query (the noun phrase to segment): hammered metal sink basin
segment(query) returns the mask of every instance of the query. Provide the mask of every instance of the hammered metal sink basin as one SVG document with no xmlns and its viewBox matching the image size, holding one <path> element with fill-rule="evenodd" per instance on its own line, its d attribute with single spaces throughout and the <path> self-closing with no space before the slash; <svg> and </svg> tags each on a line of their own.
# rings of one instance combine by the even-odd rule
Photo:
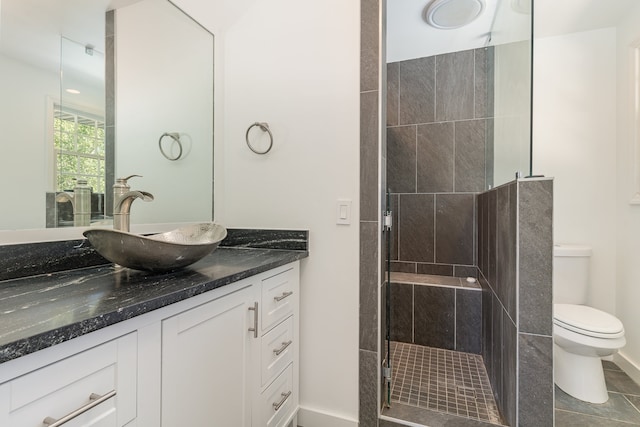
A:
<svg viewBox="0 0 640 427">
<path fill-rule="evenodd" d="M 200 223 L 186 226 L 164 233 L 146 236 L 131 233 L 112 229 L 91 229 L 84 231 L 83 235 L 87 238 L 98 253 L 108 260 L 122 266 L 134 269 L 156 272 L 174 270 L 194 263 L 215 250 L 227 234 L 226 228 L 220 225 L 212 223 Z"/>
</svg>

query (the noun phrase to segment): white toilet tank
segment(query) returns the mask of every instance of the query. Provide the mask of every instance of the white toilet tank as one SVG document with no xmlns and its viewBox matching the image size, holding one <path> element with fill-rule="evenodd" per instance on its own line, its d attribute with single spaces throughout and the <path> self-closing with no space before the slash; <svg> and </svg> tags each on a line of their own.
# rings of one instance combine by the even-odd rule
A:
<svg viewBox="0 0 640 427">
<path fill-rule="evenodd" d="M 589 264 L 592 251 L 589 246 L 557 244 L 554 248 L 553 283 L 554 303 L 577 304 L 585 304 L 587 300 L 587 292 L 589 284 Z"/>
</svg>

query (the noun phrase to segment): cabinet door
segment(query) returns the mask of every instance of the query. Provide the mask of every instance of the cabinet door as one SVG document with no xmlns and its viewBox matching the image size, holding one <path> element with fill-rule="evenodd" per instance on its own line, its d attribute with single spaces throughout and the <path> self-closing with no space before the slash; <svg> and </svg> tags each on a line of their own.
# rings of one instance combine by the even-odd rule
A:
<svg viewBox="0 0 640 427">
<path fill-rule="evenodd" d="M 131 333 L 118 339 L 105 343 L 28 373 L 0 386 L 0 426 L 43 427 L 48 424 L 43 421 L 48 418 L 49 424 L 70 414 L 79 414 L 65 423 L 65 427 L 121 427 L 131 422 L 136 417 L 136 368 L 137 338 L 136 333 Z"/>
<path fill-rule="evenodd" d="M 254 327 L 254 312 L 248 309 L 253 306 L 254 298 L 253 287 L 248 287 L 164 320 L 162 327 L 162 427 L 202 426 L 213 427 L 235 427 L 250 426 L 251 421 L 249 392 L 250 346 L 253 333 L 247 329 Z"/>
</svg>

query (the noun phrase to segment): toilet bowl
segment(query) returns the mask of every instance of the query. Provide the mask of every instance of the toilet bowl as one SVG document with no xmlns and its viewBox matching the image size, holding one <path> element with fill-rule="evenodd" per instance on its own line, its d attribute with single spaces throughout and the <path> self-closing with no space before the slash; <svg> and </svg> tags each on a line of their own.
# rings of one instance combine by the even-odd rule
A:
<svg viewBox="0 0 640 427">
<path fill-rule="evenodd" d="M 578 399 L 593 403 L 605 403 L 608 398 L 601 358 L 612 355 L 626 344 L 624 329 L 621 321 L 612 315 L 588 306 L 575 304 L 563 304 L 559 303 L 554 305 L 553 335 L 554 345 L 554 379 L 556 384 L 568 394 Z"/>
</svg>

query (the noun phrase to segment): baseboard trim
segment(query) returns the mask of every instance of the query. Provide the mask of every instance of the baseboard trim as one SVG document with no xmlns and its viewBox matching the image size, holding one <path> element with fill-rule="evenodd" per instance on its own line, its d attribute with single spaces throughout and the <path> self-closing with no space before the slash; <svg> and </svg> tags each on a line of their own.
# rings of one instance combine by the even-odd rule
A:
<svg viewBox="0 0 640 427">
<path fill-rule="evenodd" d="M 298 412 L 298 418 L 297 422 L 299 427 L 358 427 L 358 421 L 334 414 L 303 407 L 301 406 Z"/>
<path fill-rule="evenodd" d="M 624 353 L 619 351 L 618 353 L 614 354 L 613 358 L 615 363 L 637 383 L 640 384 L 640 366 L 639 366 L 627 357 Z"/>
</svg>

